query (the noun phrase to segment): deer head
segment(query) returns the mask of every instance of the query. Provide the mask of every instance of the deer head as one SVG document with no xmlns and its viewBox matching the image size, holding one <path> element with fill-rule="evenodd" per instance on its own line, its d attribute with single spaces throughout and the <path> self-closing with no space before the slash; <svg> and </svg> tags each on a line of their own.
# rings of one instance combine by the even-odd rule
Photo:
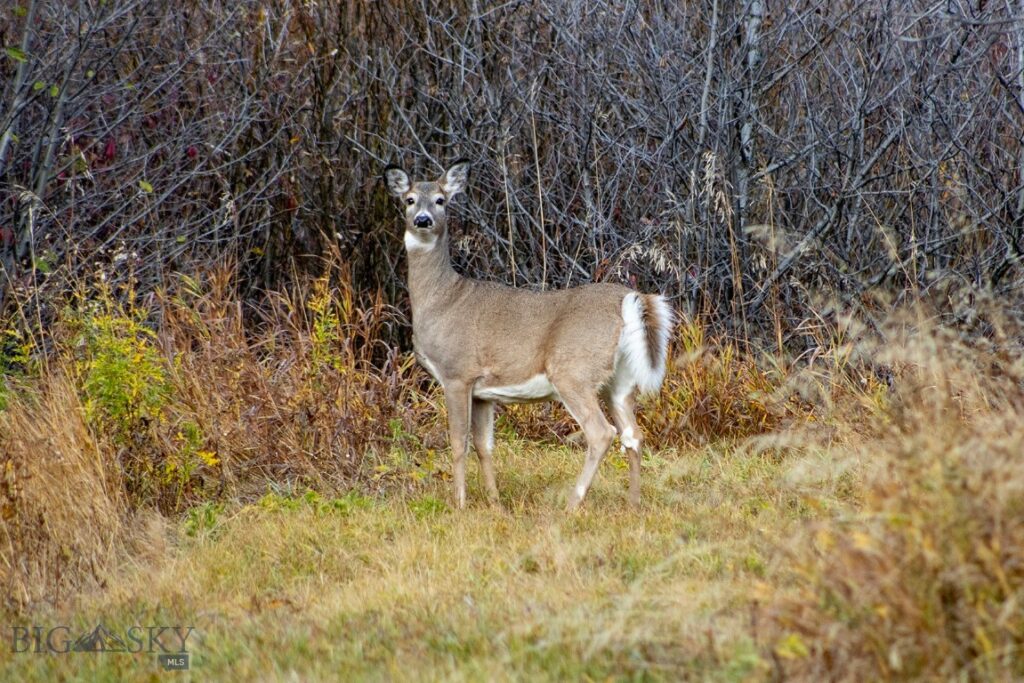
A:
<svg viewBox="0 0 1024 683">
<path fill-rule="evenodd" d="M 461 159 L 455 163 L 435 181 L 411 182 L 407 173 L 398 166 L 390 166 L 383 172 L 389 192 L 403 202 L 405 210 L 405 241 L 407 249 L 432 249 L 437 242 L 446 235 L 446 204 L 455 196 L 464 190 L 468 180 L 469 162 Z"/>
</svg>

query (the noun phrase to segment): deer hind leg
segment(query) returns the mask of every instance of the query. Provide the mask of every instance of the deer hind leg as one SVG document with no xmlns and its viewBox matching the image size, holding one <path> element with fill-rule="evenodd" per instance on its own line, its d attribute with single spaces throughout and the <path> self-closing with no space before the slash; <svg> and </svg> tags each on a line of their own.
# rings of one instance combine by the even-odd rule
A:
<svg viewBox="0 0 1024 683">
<path fill-rule="evenodd" d="M 466 495 L 465 475 L 466 471 L 466 456 L 468 449 L 471 415 L 471 388 L 463 383 L 452 382 L 445 385 L 444 390 L 446 405 L 448 413 L 449 438 L 451 446 L 453 461 L 453 471 L 457 505 L 460 510 L 465 507 Z"/>
<path fill-rule="evenodd" d="M 493 445 L 493 430 L 494 408 L 493 402 L 474 399 L 472 403 L 472 433 L 474 446 L 480 463 L 482 480 L 485 487 L 488 499 L 493 504 L 498 503 L 498 493 L 492 459 Z"/>
<path fill-rule="evenodd" d="M 613 419 L 618 430 L 623 450 L 628 454 L 629 466 L 629 500 L 632 505 L 640 505 L 640 478 L 642 435 L 636 421 L 634 413 L 635 405 L 635 389 L 631 388 L 624 393 L 612 392 L 609 401 Z"/>
<path fill-rule="evenodd" d="M 572 511 L 578 508 L 589 489 L 601 462 L 608 449 L 615 434 L 615 429 L 607 420 L 601 408 L 597 391 L 573 390 L 555 384 L 565 406 L 583 430 L 588 447 L 585 463 L 576 485 L 570 497 L 567 509 Z"/>
</svg>

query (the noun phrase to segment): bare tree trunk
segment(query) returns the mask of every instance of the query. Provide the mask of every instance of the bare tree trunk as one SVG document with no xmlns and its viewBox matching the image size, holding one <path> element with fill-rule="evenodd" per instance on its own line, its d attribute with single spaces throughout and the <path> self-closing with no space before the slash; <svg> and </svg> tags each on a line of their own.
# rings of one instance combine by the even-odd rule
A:
<svg viewBox="0 0 1024 683">
<path fill-rule="evenodd" d="M 755 151 L 754 125 L 757 114 L 757 106 L 754 80 L 761 61 L 760 40 L 760 28 L 764 18 L 765 8 L 762 0 L 749 0 L 745 17 L 745 44 L 746 48 L 745 73 L 739 123 L 740 151 L 741 162 L 738 167 L 737 197 L 738 201 L 737 219 L 740 227 L 745 227 L 749 209 L 749 180 L 753 170 Z"/>
<path fill-rule="evenodd" d="M 717 41 L 719 0 L 712 0 L 712 16 L 708 34 L 708 44 L 706 48 L 705 75 L 701 99 L 698 141 L 698 147 L 702 148 L 707 138 L 708 128 L 708 103 L 712 80 L 715 53 Z M 700 162 L 699 155 L 696 162 Z"/>
<path fill-rule="evenodd" d="M 1017 29 L 1017 56 L 1018 106 L 1020 112 L 1024 112 L 1024 0 L 1019 0 L 1018 6 Z M 1024 144 L 1018 139 L 1018 184 L 1017 209 L 1016 213 L 1018 222 L 1024 221 Z"/>
<path fill-rule="evenodd" d="M 18 124 L 20 113 L 25 104 L 25 86 L 29 65 L 28 53 L 32 26 L 34 22 L 36 4 L 34 0 L 28 4 L 20 50 L 25 57 L 18 65 L 12 87 L 12 101 L 0 125 L 3 129 L 0 133 L 0 180 L 4 179 L 7 169 L 7 154 Z M 4 309 L 5 297 L 7 286 L 13 276 L 15 261 L 13 248 L 3 244 L 3 235 L 0 233 L 0 312 Z"/>
<path fill-rule="evenodd" d="M 730 231 L 730 247 L 733 266 L 734 295 L 745 330 L 746 322 L 743 307 L 743 274 L 747 260 L 744 247 L 744 237 L 749 218 L 750 204 L 750 179 L 755 169 L 755 135 L 754 128 L 757 115 L 756 86 L 755 81 L 761 61 L 760 30 L 765 14 L 764 0 L 748 0 L 744 18 L 744 43 L 746 50 L 739 119 L 739 146 L 740 160 L 736 167 L 736 218 L 735 225 L 739 234 L 735 236 Z"/>
<path fill-rule="evenodd" d="M 21 45 L 21 53 L 26 56 L 18 65 L 12 90 L 13 100 L 2 124 L 2 134 L 0 134 L 0 177 L 3 177 L 6 170 L 6 159 L 13 132 L 17 127 L 19 114 L 24 104 L 24 87 L 27 75 L 29 63 L 28 55 L 31 30 L 34 20 L 36 4 L 33 0 L 29 4 L 25 18 L 25 25 Z"/>
</svg>

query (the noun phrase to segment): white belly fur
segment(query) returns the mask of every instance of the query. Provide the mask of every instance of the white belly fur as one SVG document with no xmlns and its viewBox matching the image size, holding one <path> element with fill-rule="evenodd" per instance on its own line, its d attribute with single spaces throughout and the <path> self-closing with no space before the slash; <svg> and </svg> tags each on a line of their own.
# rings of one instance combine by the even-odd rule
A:
<svg viewBox="0 0 1024 683">
<path fill-rule="evenodd" d="M 473 396 L 478 399 L 506 403 L 513 403 L 546 400 L 560 400 L 558 393 L 545 374 L 541 373 L 532 377 L 524 382 L 516 385 L 483 387 L 478 386 L 474 387 Z M 421 364 L 436 381 L 443 384 L 440 374 L 432 361 L 424 353 L 417 353 L 417 358 Z"/>
<path fill-rule="evenodd" d="M 516 385 L 484 387 L 475 386 L 473 394 L 475 398 L 506 403 L 512 403 L 534 401 L 559 398 L 558 393 L 545 374 L 538 374 L 524 382 Z"/>
</svg>

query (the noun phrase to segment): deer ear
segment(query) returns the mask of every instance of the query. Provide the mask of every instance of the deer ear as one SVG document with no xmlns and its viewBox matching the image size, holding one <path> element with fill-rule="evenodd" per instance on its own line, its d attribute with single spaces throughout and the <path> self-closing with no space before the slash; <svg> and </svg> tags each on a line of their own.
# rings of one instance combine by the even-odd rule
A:
<svg viewBox="0 0 1024 683">
<path fill-rule="evenodd" d="M 408 176 L 399 166 L 389 166 L 385 169 L 383 174 L 389 193 L 397 197 L 401 196 L 409 191 L 411 184 Z"/>
<path fill-rule="evenodd" d="M 464 159 L 456 162 L 450 167 L 440 179 L 439 182 L 445 194 L 451 197 L 463 191 L 467 185 L 470 162 Z"/>
</svg>

